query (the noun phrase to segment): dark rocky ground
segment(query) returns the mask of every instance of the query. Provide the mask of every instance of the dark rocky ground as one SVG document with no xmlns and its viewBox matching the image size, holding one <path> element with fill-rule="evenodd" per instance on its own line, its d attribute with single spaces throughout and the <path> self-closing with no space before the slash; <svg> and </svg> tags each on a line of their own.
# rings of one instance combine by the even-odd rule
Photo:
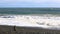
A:
<svg viewBox="0 0 60 34">
<path fill-rule="evenodd" d="M 60 30 L 52 30 L 39 28 L 28 28 L 30 27 L 26 28 L 28 27 L 23 27 L 11 26 L 4 26 L 0 25 L 0 34 L 60 34 Z"/>
</svg>

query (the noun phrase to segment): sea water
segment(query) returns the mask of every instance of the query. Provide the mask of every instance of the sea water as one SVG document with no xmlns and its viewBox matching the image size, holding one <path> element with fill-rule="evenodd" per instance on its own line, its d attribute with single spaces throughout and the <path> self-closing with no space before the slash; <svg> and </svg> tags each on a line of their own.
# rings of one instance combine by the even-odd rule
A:
<svg viewBox="0 0 60 34">
<path fill-rule="evenodd" d="M 40 8 L 0 8 L 0 25 L 7 25 L 12 26 L 16 26 L 29 27 L 37 27 L 48 28 L 52 28 L 52 26 L 55 30 L 55 28 L 58 29 L 60 28 L 60 22 L 59 24 L 60 20 L 60 14 L 59 16 L 60 11 L 55 9 L 52 10 L 48 8 L 42 8 L 44 9 Z"/>
</svg>

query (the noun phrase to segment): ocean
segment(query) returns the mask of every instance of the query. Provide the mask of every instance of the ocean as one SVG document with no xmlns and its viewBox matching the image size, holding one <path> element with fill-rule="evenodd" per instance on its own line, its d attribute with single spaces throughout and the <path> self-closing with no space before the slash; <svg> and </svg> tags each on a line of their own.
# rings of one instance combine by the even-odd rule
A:
<svg viewBox="0 0 60 34">
<path fill-rule="evenodd" d="M 0 8 L 0 33 L 4 33 L 2 34 L 9 33 L 17 33 L 24 34 L 27 33 L 27 34 L 31 33 L 29 34 L 33 33 L 38 34 L 36 33 L 43 34 L 48 33 L 46 34 L 52 33 L 50 34 L 54 33 L 53 34 L 57 33 L 55 34 L 60 33 L 60 8 Z M 30 14 L 30 15 L 29 16 L 29 14 Z M 44 15 L 41 15 L 42 14 Z"/>
<path fill-rule="evenodd" d="M 0 14 L 60 14 L 60 8 L 0 8 Z"/>
<path fill-rule="evenodd" d="M 59 17 L 60 13 L 60 8 L 0 8 L 0 25 L 7 25 L 12 26 L 16 26 L 29 27 L 37 27 L 41 28 L 39 27 L 49 29 L 51 28 L 52 29 L 60 30 L 60 15 Z M 3 16 L 3 14 L 4 14 L 4 15 Z M 5 14 L 6 14 L 6 15 L 5 16 Z M 30 14 L 32 15 L 29 15 Z M 39 15 L 36 15 L 37 14 Z M 43 15 L 42 16 L 42 14 L 43 14 Z M 53 14 L 53 15 L 52 16 L 52 14 Z"/>
</svg>

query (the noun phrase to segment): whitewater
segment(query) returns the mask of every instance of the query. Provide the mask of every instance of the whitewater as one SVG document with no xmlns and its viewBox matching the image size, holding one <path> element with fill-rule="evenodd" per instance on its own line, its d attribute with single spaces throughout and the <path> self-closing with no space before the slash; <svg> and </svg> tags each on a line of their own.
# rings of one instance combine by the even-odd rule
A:
<svg viewBox="0 0 60 34">
<path fill-rule="evenodd" d="M 0 15 L 0 25 L 15 26 L 24 27 L 36 27 L 49 29 L 60 29 L 60 16 L 48 14 L 44 14 L 42 15 Z"/>
</svg>

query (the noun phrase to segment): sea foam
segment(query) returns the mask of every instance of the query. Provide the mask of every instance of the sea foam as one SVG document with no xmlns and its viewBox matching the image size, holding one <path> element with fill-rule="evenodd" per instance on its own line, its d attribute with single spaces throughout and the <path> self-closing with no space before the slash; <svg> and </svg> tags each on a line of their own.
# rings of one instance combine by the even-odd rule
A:
<svg viewBox="0 0 60 34">
<path fill-rule="evenodd" d="M 60 16 L 52 15 L 48 14 L 50 15 L 44 14 L 46 15 L 4 15 L 0 16 L 0 25 L 5 25 L 12 26 L 16 26 L 29 27 L 36 27 L 49 28 L 53 28 L 51 27 L 56 28 L 58 28 L 56 29 L 60 28 Z"/>
</svg>

